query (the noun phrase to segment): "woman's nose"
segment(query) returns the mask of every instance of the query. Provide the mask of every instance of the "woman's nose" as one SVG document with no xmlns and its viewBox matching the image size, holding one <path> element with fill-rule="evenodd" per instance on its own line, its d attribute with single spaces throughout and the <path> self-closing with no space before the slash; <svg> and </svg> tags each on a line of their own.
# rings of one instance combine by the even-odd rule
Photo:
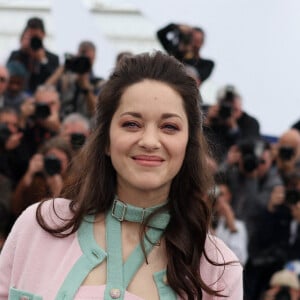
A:
<svg viewBox="0 0 300 300">
<path fill-rule="evenodd" d="M 145 129 L 142 133 L 140 139 L 138 143 L 139 146 L 145 148 L 145 149 L 154 150 L 160 148 L 161 144 L 160 142 L 158 130 L 154 128 L 145 128 Z"/>
</svg>

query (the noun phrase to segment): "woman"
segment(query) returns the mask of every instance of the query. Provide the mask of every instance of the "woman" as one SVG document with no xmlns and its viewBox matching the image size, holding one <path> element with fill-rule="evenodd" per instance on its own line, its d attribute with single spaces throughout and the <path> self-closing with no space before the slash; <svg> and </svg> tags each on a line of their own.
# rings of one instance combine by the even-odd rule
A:
<svg viewBox="0 0 300 300">
<path fill-rule="evenodd" d="M 174 59 L 159 52 L 153 55 L 145 54 L 127 58 L 120 63 L 103 88 L 97 106 L 96 127 L 74 163 L 74 171 L 64 190 L 63 197 L 72 200 L 58 199 L 44 202 L 27 210 L 18 220 L 4 247 L 0 262 L 0 299 L 7 298 L 9 286 L 11 299 L 27 294 L 22 290 L 41 296 L 37 299 L 136 299 L 215 299 L 219 295 L 238 300 L 242 299 L 242 269 L 235 255 L 220 241 L 207 235 L 210 222 L 210 209 L 202 198 L 212 186 L 207 164 L 205 144 L 201 128 L 201 114 L 199 108 L 199 94 L 194 80 L 186 74 L 182 65 Z M 23 243 L 27 241 L 30 245 L 26 250 Z M 37 221 L 32 219 L 36 213 Z"/>
</svg>

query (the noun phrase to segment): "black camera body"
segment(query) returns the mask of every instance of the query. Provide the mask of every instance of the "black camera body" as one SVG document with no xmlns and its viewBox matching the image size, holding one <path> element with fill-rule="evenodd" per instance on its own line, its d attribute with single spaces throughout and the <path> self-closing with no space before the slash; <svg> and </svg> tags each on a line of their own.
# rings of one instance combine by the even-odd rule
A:
<svg viewBox="0 0 300 300">
<path fill-rule="evenodd" d="M 228 103 L 224 102 L 225 103 L 221 103 L 219 108 L 218 117 L 223 120 L 226 120 L 231 117 L 232 113 L 232 105 Z"/>
<path fill-rule="evenodd" d="M 284 200 L 287 205 L 294 205 L 300 202 L 300 190 L 296 189 L 287 189 L 285 192 L 285 200 Z"/>
<path fill-rule="evenodd" d="M 46 173 L 50 176 L 57 175 L 55 174 L 60 174 L 61 170 L 61 163 L 59 159 L 56 156 L 52 155 L 46 155 L 44 158 L 44 169 Z"/>
<path fill-rule="evenodd" d="M 179 42 L 180 43 L 182 43 L 184 45 L 190 45 L 192 42 L 193 37 L 192 33 L 187 33 L 180 31 L 179 32 L 178 36 Z"/>
<path fill-rule="evenodd" d="M 51 113 L 49 105 L 45 103 L 40 102 L 36 102 L 35 105 L 35 110 L 34 117 L 37 119 L 45 119 L 49 117 Z"/>
<path fill-rule="evenodd" d="M 282 145 L 279 149 L 278 154 L 279 158 L 283 160 L 284 161 L 290 161 L 295 154 L 295 149 L 291 147 L 283 146 Z"/>
<path fill-rule="evenodd" d="M 262 160 L 261 157 L 264 150 L 264 142 L 259 140 L 245 140 L 240 142 L 238 146 L 241 153 L 242 158 L 242 162 L 243 168 L 246 173 L 250 173 L 252 172 L 258 167 Z"/>
<path fill-rule="evenodd" d="M 83 146 L 86 140 L 86 138 L 84 134 L 80 133 L 73 133 L 70 135 L 71 139 L 71 144 L 73 149 L 76 150 L 77 150 Z"/>
<path fill-rule="evenodd" d="M 7 141 L 9 138 L 11 134 L 11 132 L 7 125 L 7 124 L 4 123 L 0 123 L 0 145 L 3 146 L 4 146 Z"/>
<path fill-rule="evenodd" d="M 74 73 L 80 74 L 84 74 L 90 72 L 92 66 L 91 63 L 90 59 L 86 56 L 83 55 L 79 56 L 75 56 L 71 54 L 65 54 L 65 62 L 64 66 L 66 71 L 70 71 Z"/>
<path fill-rule="evenodd" d="M 236 94 L 233 87 L 231 86 L 227 86 L 225 90 L 225 91 L 224 95 L 220 98 L 219 103 L 219 110 L 218 117 L 222 120 L 226 120 L 232 116 L 233 110 L 233 102 L 236 96 Z"/>
<path fill-rule="evenodd" d="M 36 51 L 42 48 L 43 48 L 43 44 L 42 40 L 38 37 L 37 36 L 33 36 L 30 41 L 30 48 L 34 51 Z"/>
</svg>

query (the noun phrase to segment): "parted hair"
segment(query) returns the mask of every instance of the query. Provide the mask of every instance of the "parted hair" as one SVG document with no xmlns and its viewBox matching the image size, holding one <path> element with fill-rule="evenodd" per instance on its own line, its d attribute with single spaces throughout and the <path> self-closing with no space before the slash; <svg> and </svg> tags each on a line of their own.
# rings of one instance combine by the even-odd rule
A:
<svg viewBox="0 0 300 300">
<path fill-rule="evenodd" d="M 96 111 L 94 130 L 77 157 L 77 161 L 80 166 L 80 172 L 75 168 L 64 189 L 62 196 L 71 200 L 70 207 L 73 213 L 73 218 L 67 220 L 61 228 L 52 228 L 46 224 L 41 213 L 42 202 L 37 212 L 38 222 L 44 229 L 56 236 L 63 237 L 75 232 L 79 227 L 85 215 L 104 213 L 110 209 L 116 193 L 116 172 L 112 165 L 111 159 L 106 153 L 109 146 L 109 131 L 112 118 L 119 105 L 121 97 L 128 87 L 145 79 L 157 81 L 167 84 L 181 95 L 188 121 L 189 134 L 185 157 L 181 168 L 172 182 L 169 195 L 168 207 L 171 218 L 164 234 L 167 256 L 167 275 L 168 283 L 177 294 L 188 299 L 202 299 L 202 290 L 212 295 L 220 295 L 220 291 L 215 291 L 204 282 L 200 273 L 200 259 L 203 255 L 211 264 L 220 265 L 208 259 L 204 247 L 209 229 L 211 210 L 204 197 L 212 185 L 213 179 L 207 163 L 208 148 L 202 130 L 202 113 L 200 107 L 200 95 L 194 79 L 187 74 L 183 65 L 174 58 L 157 51 L 152 54 L 145 53 L 124 58 L 116 67 L 105 84 L 99 96 Z"/>
</svg>

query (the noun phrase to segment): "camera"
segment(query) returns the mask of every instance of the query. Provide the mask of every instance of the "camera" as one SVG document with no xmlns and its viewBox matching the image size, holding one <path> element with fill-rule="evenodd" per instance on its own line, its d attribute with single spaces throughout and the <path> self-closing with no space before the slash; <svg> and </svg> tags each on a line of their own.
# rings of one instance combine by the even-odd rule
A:
<svg viewBox="0 0 300 300">
<path fill-rule="evenodd" d="M 91 65 L 90 59 L 86 56 L 83 55 L 79 56 L 75 56 L 71 54 L 65 54 L 65 62 L 64 66 L 66 71 L 70 71 L 78 74 L 82 74 L 86 73 L 90 71 L 92 66 Z"/>
<path fill-rule="evenodd" d="M 234 100 L 236 96 L 236 94 L 233 86 L 229 85 L 225 87 L 224 94 L 220 99 L 219 102 L 220 103 L 219 114 L 218 113 L 219 118 L 223 120 L 227 120 L 232 115 L 233 109 L 232 105 Z"/>
<path fill-rule="evenodd" d="M 183 44 L 184 45 L 190 45 L 192 42 L 193 37 L 192 33 L 185 33 L 181 31 L 179 31 L 178 38 L 179 38 L 179 42 Z"/>
<path fill-rule="evenodd" d="M 285 203 L 288 205 L 294 205 L 299 202 L 300 202 L 300 191 L 297 189 L 287 189 L 285 193 Z"/>
<path fill-rule="evenodd" d="M 284 161 L 288 161 L 292 159 L 292 158 L 295 154 L 295 149 L 291 147 L 281 146 L 283 147 L 280 147 L 278 152 L 279 158 L 280 158 Z"/>
<path fill-rule="evenodd" d="M 226 120 L 231 117 L 232 113 L 232 106 L 228 103 L 221 103 L 220 106 L 218 114 L 219 118 L 223 119 L 221 120 Z"/>
<path fill-rule="evenodd" d="M 71 136 L 71 144 L 73 149 L 76 150 L 80 148 L 81 148 L 81 147 L 85 142 L 86 138 L 84 134 L 80 133 L 73 133 L 69 136 Z"/>
<path fill-rule="evenodd" d="M 39 37 L 35 36 L 33 36 L 30 41 L 30 48 L 35 51 L 39 50 L 39 49 L 43 48 L 43 44 L 41 39 Z"/>
<path fill-rule="evenodd" d="M 52 176 L 61 172 L 61 163 L 59 159 L 56 156 L 52 155 L 48 155 L 44 157 L 44 169 L 46 173 L 50 176 Z"/>
<path fill-rule="evenodd" d="M 10 129 L 8 128 L 7 124 L 3 123 L 0 123 L 0 145 L 3 146 L 4 146 L 9 137 L 10 137 L 11 133 Z"/>
<path fill-rule="evenodd" d="M 49 105 L 45 103 L 40 102 L 36 102 L 35 105 L 35 113 L 34 115 L 36 119 L 45 119 L 49 117 L 51 113 Z"/>
<path fill-rule="evenodd" d="M 239 142 L 238 146 L 241 153 L 242 158 L 242 162 L 243 168 L 245 172 L 250 173 L 256 169 L 263 161 L 261 158 L 263 152 L 265 147 L 263 141 L 257 140 L 246 140 Z"/>
</svg>

